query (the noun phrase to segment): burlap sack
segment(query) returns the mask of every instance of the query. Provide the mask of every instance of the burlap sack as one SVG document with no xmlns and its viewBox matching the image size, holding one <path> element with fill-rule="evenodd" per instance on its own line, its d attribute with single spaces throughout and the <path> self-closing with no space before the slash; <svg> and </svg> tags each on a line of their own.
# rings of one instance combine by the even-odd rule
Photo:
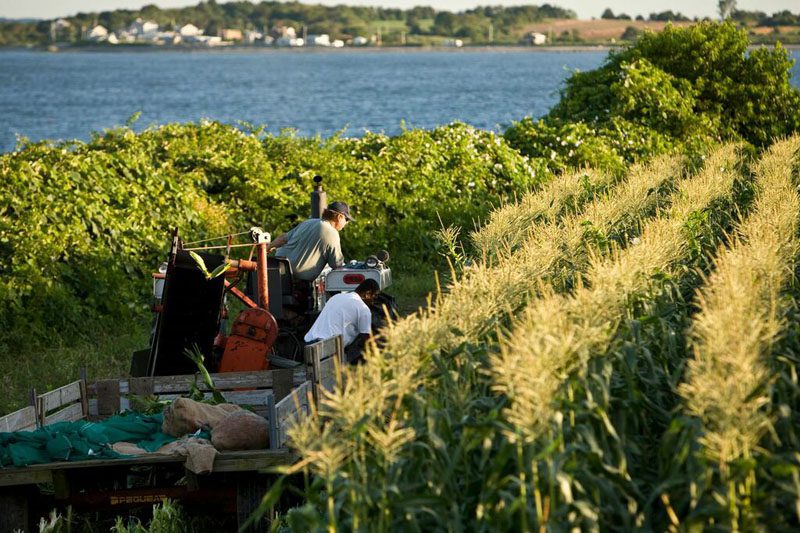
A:
<svg viewBox="0 0 800 533">
<path fill-rule="evenodd" d="M 170 455 L 181 455 L 187 457 L 184 465 L 186 469 L 197 474 L 205 474 L 211 472 L 213 468 L 214 461 L 217 455 L 217 451 L 208 440 L 194 437 L 185 437 L 167 444 L 156 450 L 155 454 Z"/>
<path fill-rule="evenodd" d="M 122 455 L 134 456 L 138 456 L 147 454 L 147 451 L 132 443 L 126 442 L 117 442 L 113 444 L 112 443 L 111 447 L 113 451 Z"/>
<path fill-rule="evenodd" d="M 180 437 L 195 432 L 201 428 L 210 428 L 231 413 L 241 411 L 241 406 L 230 404 L 209 405 L 186 398 L 178 398 L 165 408 L 163 415 L 162 432 L 175 437 Z"/>
<path fill-rule="evenodd" d="M 217 450 L 240 450 L 267 449 L 269 442 L 267 420 L 252 412 L 241 410 L 230 414 L 213 425 L 211 433 L 212 443 Z"/>
</svg>

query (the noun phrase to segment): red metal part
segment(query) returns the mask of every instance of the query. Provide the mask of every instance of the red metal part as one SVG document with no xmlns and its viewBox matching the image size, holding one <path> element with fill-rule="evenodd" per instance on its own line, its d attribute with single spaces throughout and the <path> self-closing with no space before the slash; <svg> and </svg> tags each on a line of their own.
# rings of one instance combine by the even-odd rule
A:
<svg viewBox="0 0 800 533">
<path fill-rule="evenodd" d="M 214 340 L 214 345 L 213 343 L 214 348 L 224 352 L 227 340 L 227 336 L 220 332 L 216 336 Z"/>
<path fill-rule="evenodd" d="M 265 241 L 257 245 L 257 272 L 259 304 L 262 309 L 269 309 L 269 300 L 267 275 L 268 271 L 267 258 L 268 245 Z"/>
<path fill-rule="evenodd" d="M 359 284 L 365 280 L 365 275 L 361 274 L 347 274 L 343 276 L 343 282 L 350 285 Z"/>
<path fill-rule="evenodd" d="M 231 269 L 246 271 L 257 271 L 257 262 L 252 261 L 243 259 L 238 260 L 234 259 L 230 261 Z"/>
<path fill-rule="evenodd" d="M 219 372 L 252 371 L 268 370 L 269 366 L 268 355 L 278 335 L 278 326 L 274 316 L 264 309 L 255 308 L 242 311 L 232 326 L 231 333 L 228 337 L 220 366 Z"/>
<path fill-rule="evenodd" d="M 251 308 L 257 308 L 258 304 L 251 299 L 241 291 L 235 287 L 231 285 L 228 281 L 225 281 L 225 286 L 228 291 L 235 296 L 240 300 L 246 305 Z"/>
<path fill-rule="evenodd" d="M 240 291 L 226 283 L 231 292 L 251 308 L 241 312 L 234 323 L 226 342 L 219 372 L 252 371 L 265 370 L 269 368 L 268 356 L 278 335 L 278 325 L 273 315 L 268 311 L 269 299 L 267 276 L 267 255 L 268 243 L 262 242 L 257 245 L 257 255 L 256 270 L 258 302 L 254 302 Z M 239 268 L 251 266 L 246 264 L 251 262 L 239 261 Z"/>
</svg>

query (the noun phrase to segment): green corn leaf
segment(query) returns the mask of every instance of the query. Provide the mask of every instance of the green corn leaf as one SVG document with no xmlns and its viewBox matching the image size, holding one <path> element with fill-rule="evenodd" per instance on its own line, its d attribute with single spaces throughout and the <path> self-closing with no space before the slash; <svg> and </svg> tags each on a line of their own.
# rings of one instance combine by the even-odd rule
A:
<svg viewBox="0 0 800 533">
<path fill-rule="evenodd" d="M 213 279 L 223 274 L 230 269 L 231 265 L 230 263 L 226 261 L 213 270 L 207 277 L 209 279 Z"/>
<path fill-rule="evenodd" d="M 211 277 L 210 273 L 209 273 L 204 261 L 201 256 L 196 253 L 192 251 L 188 251 L 190 255 L 206 278 L 206 279 L 210 279 Z"/>
</svg>

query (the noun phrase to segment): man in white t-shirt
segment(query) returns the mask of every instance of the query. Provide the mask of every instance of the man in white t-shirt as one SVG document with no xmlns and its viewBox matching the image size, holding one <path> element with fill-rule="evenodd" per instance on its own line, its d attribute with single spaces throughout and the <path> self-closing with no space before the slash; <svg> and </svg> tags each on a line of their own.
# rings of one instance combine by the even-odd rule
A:
<svg viewBox="0 0 800 533">
<path fill-rule="evenodd" d="M 304 338 L 305 342 L 313 342 L 320 339 L 325 339 L 341 334 L 346 348 L 348 362 L 354 363 L 359 360 L 364 344 L 371 334 L 372 315 L 369 306 L 380 292 L 380 288 L 376 281 L 369 279 L 362 282 L 353 293 L 340 293 L 333 296 L 325 305 L 322 311 Z"/>
</svg>

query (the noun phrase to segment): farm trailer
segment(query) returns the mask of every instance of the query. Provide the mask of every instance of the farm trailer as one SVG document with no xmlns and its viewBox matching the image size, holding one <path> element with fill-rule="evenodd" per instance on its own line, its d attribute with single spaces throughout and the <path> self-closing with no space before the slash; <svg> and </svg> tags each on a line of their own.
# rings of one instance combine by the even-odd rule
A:
<svg viewBox="0 0 800 533">
<path fill-rule="evenodd" d="M 299 458 L 287 445 L 287 429 L 296 420 L 309 414 L 312 402 L 317 402 L 324 389 L 331 390 L 336 383 L 343 360 L 342 337 L 335 337 L 307 346 L 305 350 L 305 365 L 294 369 L 212 374 L 215 387 L 229 402 L 247 406 L 268 420 L 271 449 L 219 452 L 214 461 L 212 473 L 197 475 L 185 469 L 185 456 L 150 454 L 136 457 L 47 463 L 21 467 L 0 468 L 0 532 L 20 530 L 27 531 L 53 508 L 71 506 L 77 511 L 124 511 L 157 503 L 167 498 L 179 500 L 188 508 L 200 508 L 222 514 L 235 513 L 239 526 L 243 525 L 257 507 L 275 478 L 266 471 L 272 467 L 292 464 Z M 210 396 L 209 388 L 195 375 L 181 375 L 98 380 L 89 384 L 84 378 L 52 391 L 34 397 L 35 404 L 0 418 L 0 432 L 25 431 L 62 421 L 97 420 L 129 409 L 133 397 L 155 396 L 162 401 L 184 396 L 194 386 Z M 268 517 L 250 528 L 254 531 L 266 530 Z"/>
</svg>

